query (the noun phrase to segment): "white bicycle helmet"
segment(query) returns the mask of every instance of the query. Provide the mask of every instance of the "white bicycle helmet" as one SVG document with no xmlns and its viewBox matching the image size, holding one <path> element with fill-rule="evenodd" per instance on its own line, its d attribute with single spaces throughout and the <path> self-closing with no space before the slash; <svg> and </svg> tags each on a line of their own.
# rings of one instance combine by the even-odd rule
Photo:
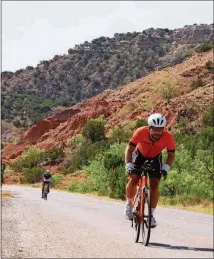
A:
<svg viewBox="0 0 214 259">
<path fill-rule="evenodd" d="M 45 173 L 45 175 L 50 175 L 52 173 L 48 170 L 46 170 Z"/>
<path fill-rule="evenodd" d="M 158 127 L 165 127 L 166 125 L 166 118 L 162 115 L 158 113 L 154 113 L 156 114 L 151 114 L 148 119 L 148 124 L 149 126 Z"/>
</svg>

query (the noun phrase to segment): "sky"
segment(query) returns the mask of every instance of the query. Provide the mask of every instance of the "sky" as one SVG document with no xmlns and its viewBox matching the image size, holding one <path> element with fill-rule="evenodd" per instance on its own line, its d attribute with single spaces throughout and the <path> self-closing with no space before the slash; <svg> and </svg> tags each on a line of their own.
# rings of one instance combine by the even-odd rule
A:
<svg viewBox="0 0 214 259">
<path fill-rule="evenodd" d="M 140 32 L 151 27 L 156 28 L 167 28 L 171 29 L 180 28 L 186 25 L 199 24 L 203 23 L 208 24 L 213 23 L 213 1 L 2 1 L 2 71 L 16 71 L 29 65 L 35 67 L 40 61 L 52 59 L 56 55 L 68 54 L 68 49 L 80 44 L 102 36 L 111 37 L 116 33 L 123 33 L 136 31 Z"/>
</svg>

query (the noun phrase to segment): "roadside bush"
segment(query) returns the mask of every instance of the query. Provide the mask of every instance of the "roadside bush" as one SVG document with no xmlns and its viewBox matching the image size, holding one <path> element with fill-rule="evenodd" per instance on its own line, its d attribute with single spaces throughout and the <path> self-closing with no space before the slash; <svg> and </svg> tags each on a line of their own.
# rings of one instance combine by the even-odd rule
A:
<svg viewBox="0 0 214 259">
<path fill-rule="evenodd" d="M 32 168 L 36 166 L 40 163 L 42 162 L 42 152 L 39 148 L 35 147 L 29 147 L 27 150 L 22 153 L 21 158 L 13 163 L 12 168 L 16 171 L 20 171 L 24 168 Z"/>
<path fill-rule="evenodd" d="M 22 153 L 21 158 L 14 162 L 12 166 L 12 169 L 16 171 L 20 171 L 24 169 L 25 168 L 32 168 L 37 166 L 41 163 L 47 161 L 48 163 L 59 162 L 63 159 L 64 155 L 63 149 L 59 148 L 53 148 L 47 151 L 41 151 L 39 148 L 35 147 L 31 147 Z"/>
<path fill-rule="evenodd" d="M 50 185 L 52 187 L 54 187 L 62 182 L 64 178 L 64 175 L 57 173 L 53 175 L 52 174 L 52 179 Z"/>
<path fill-rule="evenodd" d="M 43 172 L 44 174 L 44 169 L 43 169 L 39 167 L 34 167 L 32 168 L 28 168 L 24 169 L 24 176 L 22 180 L 22 183 L 28 183 L 33 184 L 41 181 L 42 180 Z"/>
<path fill-rule="evenodd" d="M 105 139 L 105 126 L 104 128 L 106 121 L 104 119 L 100 118 L 95 118 L 97 119 L 92 119 L 87 122 L 83 128 L 82 133 L 82 135 L 93 143 L 97 141 L 100 141 Z"/>
<path fill-rule="evenodd" d="M 91 192 L 90 182 L 86 179 L 84 181 L 80 182 L 76 180 L 72 179 L 69 184 L 68 189 L 71 192 L 77 192 L 84 193 Z"/>
<path fill-rule="evenodd" d="M 90 162 L 90 165 L 83 168 L 86 172 L 90 181 L 91 189 L 101 195 L 109 195 L 110 197 L 125 199 L 125 187 L 127 179 L 127 176 L 125 172 L 124 165 L 124 154 L 125 144 L 120 144 L 116 143 L 111 145 L 109 149 L 105 152 L 96 157 L 95 159 Z"/>
<path fill-rule="evenodd" d="M 120 144 L 114 143 L 116 144 L 111 145 L 109 149 L 104 153 L 103 154 L 102 161 L 103 165 L 106 170 L 113 169 L 114 169 L 121 165 L 124 165 L 124 156 L 125 144 Z"/>
</svg>

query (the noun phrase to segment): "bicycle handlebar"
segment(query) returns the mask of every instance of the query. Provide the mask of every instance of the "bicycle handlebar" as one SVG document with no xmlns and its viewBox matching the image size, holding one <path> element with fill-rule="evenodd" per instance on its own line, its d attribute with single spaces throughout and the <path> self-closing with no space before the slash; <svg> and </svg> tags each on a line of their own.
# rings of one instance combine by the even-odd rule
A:
<svg viewBox="0 0 214 259">
<path fill-rule="evenodd" d="M 128 171 L 130 172 L 134 172 L 138 173 L 137 172 L 141 173 L 141 176 L 146 175 L 147 175 L 149 171 L 154 171 L 156 170 L 152 169 L 152 165 L 154 161 L 155 160 L 146 160 L 143 165 L 144 166 L 142 166 L 138 168 L 135 168 Z"/>
</svg>

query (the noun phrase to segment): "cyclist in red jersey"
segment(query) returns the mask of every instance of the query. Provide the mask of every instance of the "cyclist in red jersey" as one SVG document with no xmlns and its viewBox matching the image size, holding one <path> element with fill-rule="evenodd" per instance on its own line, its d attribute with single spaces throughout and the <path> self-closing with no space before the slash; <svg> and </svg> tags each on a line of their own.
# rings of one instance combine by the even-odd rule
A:
<svg viewBox="0 0 214 259">
<path fill-rule="evenodd" d="M 131 173 L 131 169 L 137 168 L 142 165 L 147 160 L 153 160 L 153 171 L 149 172 L 150 182 L 151 195 L 152 217 L 152 228 L 158 225 L 153 215 L 158 202 L 159 194 L 158 195 L 159 184 L 162 174 L 165 179 L 170 168 L 174 160 L 175 156 L 175 141 L 173 135 L 169 131 L 165 129 L 166 123 L 166 119 L 162 114 L 156 113 L 149 116 L 148 121 L 148 126 L 138 128 L 133 134 L 126 148 L 125 153 L 125 160 L 126 168 L 129 172 L 129 181 L 126 186 L 126 197 L 127 199 L 124 214 L 128 219 L 132 220 L 132 200 L 135 195 L 139 177 L 138 173 Z M 168 156 L 165 164 L 162 164 L 162 157 L 161 153 L 166 147 Z"/>
</svg>

